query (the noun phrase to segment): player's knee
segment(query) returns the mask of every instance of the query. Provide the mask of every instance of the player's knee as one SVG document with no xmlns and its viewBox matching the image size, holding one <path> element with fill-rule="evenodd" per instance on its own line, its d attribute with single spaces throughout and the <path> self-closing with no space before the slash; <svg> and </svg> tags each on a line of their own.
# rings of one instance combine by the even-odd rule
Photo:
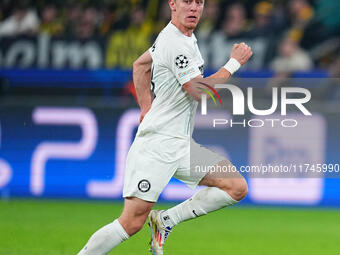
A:
<svg viewBox="0 0 340 255">
<path fill-rule="evenodd" d="M 128 213 L 124 214 L 124 212 L 119 219 L 122 225 L 122 226 L 129 235 L 131 236 L 138 232 L 143 226 L 147 218 L 149 211 L 150 210 L 145 210 L 135 209 L 137 210 L 132 213 Z"/>
<path fill-rule="evenodd" d="M 133 219 L 132 219 L 125 223 L 124 230 L 128 233 L 130 237 L 131 236 L 140 231 L 142 228 L 146 220 L 144 217 L 137 217 Z"/>
<path fill-rule="evenodd" d="M 135 220 L 134 221 L 132 225 L 132 230 L 135 234 L 136 233 L 141 230 L 145 222 L 145 221 L 146 220 L 139 218 Z"/>
<path fill-rule="evenodd" d="M 224 181 L 220 182 L 218 186 L 217 187 L 223 190 L 229 194 L 233 199 L 239 201 L 241 200 L 247 195 L 248 191 L 248 187 L 246 182 L 244 178 L 243 177 L 241 178 L 236 178 L 224 179 Z"/>
<path fill-rule="evenodd" d="M 230 196 L 234 199 L 238 201 L 242 200 L 247 194 L 248 192 L 248 187 L 247 183 L 244 178 L 237 178 L 232 181 L 232 184 L 229 190 L 227 191 Z"/>
</svg>

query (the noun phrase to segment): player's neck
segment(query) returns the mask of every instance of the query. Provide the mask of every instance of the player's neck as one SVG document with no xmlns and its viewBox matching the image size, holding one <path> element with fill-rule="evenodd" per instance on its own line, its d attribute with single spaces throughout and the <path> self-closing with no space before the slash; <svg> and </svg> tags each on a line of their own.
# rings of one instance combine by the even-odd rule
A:
<svg viewBox="0 0 340 255">
<path fill-rule="evenodd" d="M 193 33 L 194 29 L 190 29 L 180 24 L 180 22 L 179 22 L 174 19 L 172 19 L 171 22 L 174 26 L 176 26 L 178 30 L 179 30 L 186 36 L 191 37 Z"/>
</svg>

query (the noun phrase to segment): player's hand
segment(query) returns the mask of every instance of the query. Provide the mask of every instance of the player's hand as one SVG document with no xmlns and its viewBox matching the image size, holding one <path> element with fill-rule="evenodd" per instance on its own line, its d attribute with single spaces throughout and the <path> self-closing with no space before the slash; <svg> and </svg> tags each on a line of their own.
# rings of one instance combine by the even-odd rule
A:
<svg viewBox="0 0 340 255">
<path fill-rule="evenodd" d="M 234 45 L 231 51 L 230 58 L 234 58 L 235 59 L 242 65 L 243 65 L 249 60 L 253 53 L 251 49 L 248 45 L 243 42 L 239 44 L 234 44 Z"/>
</svg>

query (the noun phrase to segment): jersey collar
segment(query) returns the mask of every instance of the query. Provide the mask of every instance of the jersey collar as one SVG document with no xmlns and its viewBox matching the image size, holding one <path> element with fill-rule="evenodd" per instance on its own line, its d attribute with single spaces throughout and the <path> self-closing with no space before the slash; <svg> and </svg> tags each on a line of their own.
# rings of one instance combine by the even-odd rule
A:
<svg viewBox="0 0 340 255">
<path fill-rule="evenodd" d="M 191 37 L 185 35 L 170 21 L 168 25 L 168 27 L 177 33 L 178 33 L 182 36 L 188 39 L 190 39 L 194 41 L 195 42 L 197 42 L 197 39 L 194 33 L 193 32 Z"/>
</svg>

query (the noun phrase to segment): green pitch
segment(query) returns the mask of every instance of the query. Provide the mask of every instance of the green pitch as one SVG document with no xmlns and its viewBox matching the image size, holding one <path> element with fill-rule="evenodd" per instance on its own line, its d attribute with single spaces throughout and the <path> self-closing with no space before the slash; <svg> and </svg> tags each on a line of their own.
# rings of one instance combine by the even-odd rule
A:
<svg viewBox="0 0 340 255">
<path fill-rule="evenodd" d="M 204 217 L 183 223 L 176 227 L 166 243 L 165 250 L 165 255 L 283 255 L 340 255 L 340 211 L 333 210 L 254 207 L 236 206 L 236 207 L 224 209 Z M 11 200 L 7 202 L 0 202 L 0 255 L 75 255 L 86 242 L 92 233 L 118 216 L 122 207 L 122 203 L 37 200 Z M 148 254 L 149 231 L 146 225 L 142 231 L 118 247 L 110 254 L 133 255 Z M 166 208 L 171 205 L 160 204 L 157 208 Z"/>
</svg>

